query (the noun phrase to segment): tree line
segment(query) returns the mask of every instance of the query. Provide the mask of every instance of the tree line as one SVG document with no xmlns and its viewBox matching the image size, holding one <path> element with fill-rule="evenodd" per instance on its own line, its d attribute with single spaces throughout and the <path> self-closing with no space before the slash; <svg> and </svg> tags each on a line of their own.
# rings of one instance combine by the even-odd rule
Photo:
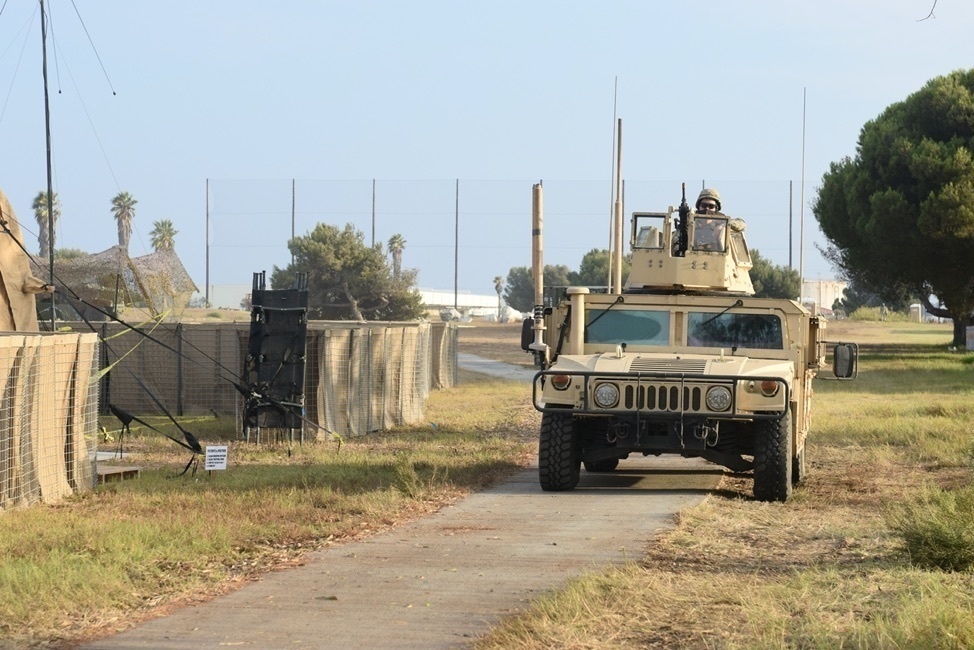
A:
<svg viewBox="0 0 974 650">
<path fill-rule="evenodd" d="M 43 259 L 47 259 L 52 249 L 64 256 L 70 257 L 84 253 L 71 249 L 59 252 L 55 247 L 57 223 L 61 215 L 61 204 L 56 192 L 49 203 L 47 191 L 39 191 L 31 206 L 38 224 L 39 255 Z M 135 217 L 137 200 L 128 192 L 119 192 L 111 201 L 110 211 L 116 221 L 118 237 L 118 244 L 127 254 L 132 230 L 132 223 Z M 151 242 L 154 251 L 175 250 L 175 238 L 178 233 L 170 219 L 164 219 L 153 222 L 153 229 L 150 234 Z M 53 222 L 54 230 L 50 229 Z"/>
<path fill-rule="evenodd" d="M 930 314 L 953 320 L 953 345 L 964 347 L 966 326 L 974 325 L 974 70 L 959 70 L 931 80 L 904 100 L 893 104 L 860 129 L 855 155 L 832 163 L 824 177 L 812 210 L 829 243 L 823 253 L 854 287 L 854 294 L 892 305 L 915 301 L 923 303 Z"/>
</svg>

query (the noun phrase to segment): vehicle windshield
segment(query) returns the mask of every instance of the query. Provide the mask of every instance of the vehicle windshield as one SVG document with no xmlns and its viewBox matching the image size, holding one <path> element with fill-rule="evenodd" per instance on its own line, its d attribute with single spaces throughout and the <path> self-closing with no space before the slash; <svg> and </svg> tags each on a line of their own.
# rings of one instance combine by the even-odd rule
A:
<svg viewBox="0 0 974 650">
<path fill-rule="evenodd" d="M 772 314 L 701 312 L 690 312 L 688 317 L 687 341 L 689 346 L 704 347 L 776 349 L 784 349 L 782 325 L 779 316 Z"/>
<path fill-rule="evenodd" d="M 608 309 L 588 309 L 586 313 L 586 327 L 584 339 L 585 343 L 600 344 L 654 345 L 662 346 L 669 344 L 670 318 L 670 311 Z"/>
</svg>

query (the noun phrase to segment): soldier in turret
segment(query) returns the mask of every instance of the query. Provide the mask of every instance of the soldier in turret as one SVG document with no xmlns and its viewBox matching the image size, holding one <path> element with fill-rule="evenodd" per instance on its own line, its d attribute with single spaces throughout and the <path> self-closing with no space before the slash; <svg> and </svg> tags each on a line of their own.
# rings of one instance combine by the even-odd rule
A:
<svg viewBox="0 0 974 650">
<path fill-rule="evenodd" d="M 709 188 L 705 188 L 700 193 L 695 205 L 697 212 L 705 214 L 710 213 L 721 213 L 722 208 L 721 199 L 719 193 L 716 189 Z"/>
<path fill-rule="evenodd" d="M 710 219 L 700 216 L 696 216 L 695 222 L 694 249 L 699 250 L 705 250 L 723 252 L 725 239 L 726 219 Z M 722 207 L 719 193 L 716 189 L 706 188 L 700 192 L 695 205 L 698 215 L 721 214 Z"/>
</svg>

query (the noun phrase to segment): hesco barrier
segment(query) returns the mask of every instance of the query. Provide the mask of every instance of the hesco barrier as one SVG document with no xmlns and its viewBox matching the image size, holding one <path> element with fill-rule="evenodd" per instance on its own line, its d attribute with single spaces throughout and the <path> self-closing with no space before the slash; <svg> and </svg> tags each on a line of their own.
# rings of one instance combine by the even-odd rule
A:
<svg viewBox="0 0 974 650">
<path fill-rule="evenodd" d="M 329 433 L 354 436 L 422 420 L 429 389 L 452 387 L 456 383 L 457 331 L 456 324 L 420 322 L 399 323 L 310 321 L 308 325 L 305 372 L 305 418 L 319 426 L 305 425 L 304 439 L 326 439 Z M 175 416 L 209 414 L 242 418 L 243 398 L 232 383 L 242 381 L 250 324 L 249 320 L 235 323 L 159 325 L 138 328 L 156 341 L 152 341 L 115 322 L 100 325 L 105 342 L 101 363 L 112 370 L 102 381 L 102 413 L 111 404 L 138 415 L 162 413 L 146 388 Z"/>
<path fill-rule="evenodd" d="M 0 405 L 0 511 L 25 506 L 39 502 L 51 503 L 75 492 L 92 488 L 95 480 L 93 456 L 98 430 L 98 339 L 95 334 L 61 333 L 0 333 L 0 378 L 3 382 L 3 399 Z"/>
</svg>

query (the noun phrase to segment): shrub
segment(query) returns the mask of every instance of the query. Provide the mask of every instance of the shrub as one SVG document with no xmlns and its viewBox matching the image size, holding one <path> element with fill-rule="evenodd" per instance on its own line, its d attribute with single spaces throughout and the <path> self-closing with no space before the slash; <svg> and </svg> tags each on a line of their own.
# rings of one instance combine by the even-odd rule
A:
<svg viewBox="0 0 974 650">
<path fill-rule="evenodd" d="M 881 307 L 860 306 L 848 316 L 851 320 L 864 321 L 881 321 Z M 890 309 L 887 314 L 886 320 L 894 322 L 905 322 L 909 321 L 909 312 L 898 312 Z"/>
<path fill-rule="evenodd" d="M 928 487 L 913 501 L 893 506 L 887 513 L 887 521 L 895 533 L 901 537 L 913 565 L 923 568 L 938 568 L 949 571 L 966 571 L 974 568 L 974 486 L 969 486 L 951 491 Z"/>
</svg>

